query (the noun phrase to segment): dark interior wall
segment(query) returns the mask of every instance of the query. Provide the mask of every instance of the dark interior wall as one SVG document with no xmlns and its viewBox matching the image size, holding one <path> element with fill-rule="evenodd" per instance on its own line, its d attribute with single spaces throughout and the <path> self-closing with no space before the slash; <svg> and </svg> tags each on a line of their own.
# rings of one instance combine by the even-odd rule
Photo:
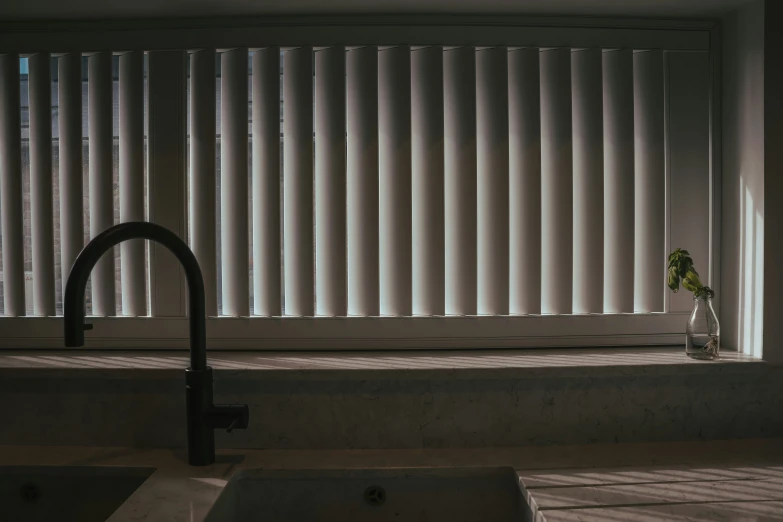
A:
<svg viewBox="0 0 783 522">
<path fill-rule="evenodd" d="M 783 55 L 783 33 L 779 29 L 779 24 L 783 17 L 783 2 L 776 0 L 767 0 L 765 7 L 764 106 L 764 192 L 766 201 L 764 218 L 765 222 L 764 255 L 765 270 L 764 275 L 764 359 L 772 362 L 783 363 L 783 346 L 780 341 L 783 334 L 783 323 L 780 318 L 783 311 L 783 276 L 781 272 L 780 262 L 783 255 L 783 155 Z"/>
</svg>

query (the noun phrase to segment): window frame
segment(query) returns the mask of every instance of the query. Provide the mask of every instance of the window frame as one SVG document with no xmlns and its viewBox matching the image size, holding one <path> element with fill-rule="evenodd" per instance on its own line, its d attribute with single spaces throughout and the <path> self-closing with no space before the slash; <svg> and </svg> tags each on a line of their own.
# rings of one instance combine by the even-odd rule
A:
<svg viewBox="0 0 783 522">
<path fill-rule="evenodd" d="M 61 41 L 83 52 L 112 51 L 143 48 L 159 52 L 184 49 L 280 46 L 381 45 L 499 45 L 511 47 L 590 47 L 706 51 L 709 59 L 710 204 L 709 261 L 706 280 L 720 297 L 720 46 L 719 22 L 711 20 L 652 20 L 648 19 L 503 16 L 399 16 L 273 16 L 244 18 L 119 21 L 0 23 L 0 52 L 27 54 L 43 49 L 63 50 Z M 680 345 L 687 312 L 669 312 L 669 299 L 667 295 L 665 312 L 652 314 L 611 314 L 548 316 L 295 318 L 291 317 L 208 318 L 207 330 L 210 349 L 310 350 L 365 349 L 509 348 Z M 96 328 L 87 338 L 87 348 L 182 348 L 187 346 L 186 287 L 183 274 L 171 278 L 174 258 L 150 246 L 150 309 L 157 317 L 90 317 Z M 51 317 L 0 317 L 0 349 L 62 348 L 62 319 Z M 171 150 L 184 147 L 180 140 L 167 138 L 153 121 L 170 122 L 173 115 L 185 121 L 185 100 L 157 104 L 166 115 L 155 116 L 154 97 L 150 95 L 148 140 L 150 152 L 156 146 Z M 185 152 L 176 152 L 183 156 L 177 165 L 155 165 L 148 159 L 149 188 L 169 187 L 171 193 L 178 191 L 187 175 Z M 182 196 L 173 208 L 164 197 L 149 201 L 149 217 L 165 214 L 165 225 L 187 238 L 187 203 Z M 181 82 L 175 70 L 170 81 Z M 161 272 L 169 276 L 155 278 Z"/>
</svg>

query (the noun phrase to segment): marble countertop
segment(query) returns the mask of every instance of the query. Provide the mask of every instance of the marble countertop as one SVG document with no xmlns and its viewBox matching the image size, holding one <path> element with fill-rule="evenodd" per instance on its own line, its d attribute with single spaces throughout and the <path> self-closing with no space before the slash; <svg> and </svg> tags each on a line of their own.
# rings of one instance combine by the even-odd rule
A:
<svg viewBox="0 0 783 522">
<path fill-rule="evenodd" d="M 0 446 L 0 465 L 109 466 L 155 468 L 154 472 L 112 516 L 110 522 L 150 521 L 187 522 L 202 521 L 231 477 L 240 469 L 300 469 L 483 466 L 514 466 L 537 522 L 570 522 L 682 520 L 695 521 L 733 520 L 747 522 L 783 519 L 783 439 L 673 443 L 531 447 L 488 449 L 363 450 L 338 451 L 268 450 L 219 450 L 216 464 L 201 468 L 187 466 L 184 452 L 168 450 L 79 447 Z"/>
</svg>

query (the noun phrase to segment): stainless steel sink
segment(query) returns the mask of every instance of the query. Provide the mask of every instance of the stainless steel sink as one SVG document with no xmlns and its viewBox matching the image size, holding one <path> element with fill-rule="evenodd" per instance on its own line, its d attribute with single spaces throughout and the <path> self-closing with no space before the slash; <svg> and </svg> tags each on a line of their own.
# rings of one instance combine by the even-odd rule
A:
<svg viewBox="0 0 783 522">
<path fill-rule="evenodd" d="M 523 520 L 525 504 L 519 486 L 518 476 L 512 468 L 429 468 L 423 469 L 402 468 L 375 470 L 242 470 L 228 483 L 204 522 L 262 521 L 267 522 L 348 522 L 352 521 L 383 522 L 391 521 L 440 522 L 507 522 Z"/>
<path fill-rule="evenodd" d="M 0 521 L 51 522 L 103 522 L 150 476 L 154 469 L 147 468 L 45 466 L 0 466 Z"/>
</svg>

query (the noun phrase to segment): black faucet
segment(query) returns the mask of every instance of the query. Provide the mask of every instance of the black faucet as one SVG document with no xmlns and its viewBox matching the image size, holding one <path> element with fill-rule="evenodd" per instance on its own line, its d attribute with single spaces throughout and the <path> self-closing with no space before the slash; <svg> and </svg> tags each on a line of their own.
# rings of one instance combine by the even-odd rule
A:
<svg viewBox="0 0 783 522">
<path fill-rule="evenodd" d="M 161 226 L 146 222 L 127 222 L 112 227 L 99 234 L 85 246 L 75 261 L 68 278 L 63 302 L 64 312 L 64 331 L 65 345 L 69 347 L 84 346 L 84 330 L 93 328 L 91 324 L 85 324 L 85 291 L 87 280 L 96 263 L 107 250 L 124 241 L 134 239 L 145 239 L 159 243 L 173 253 L 183 266 L 189 289 L 190 347 L 190 366 L 186 370 L 186 396 L 188 463 L 194 466 L 211 465 L 215 459 L 214 429 L 247 429 L 250 414 L 247 405 L 213 405 L 212 368 L 207 365 L 206 349 L 205 306 L 204 284 L 200 268 L 194 255 L 187 245 L 176 234 Z"/>
</svg>

